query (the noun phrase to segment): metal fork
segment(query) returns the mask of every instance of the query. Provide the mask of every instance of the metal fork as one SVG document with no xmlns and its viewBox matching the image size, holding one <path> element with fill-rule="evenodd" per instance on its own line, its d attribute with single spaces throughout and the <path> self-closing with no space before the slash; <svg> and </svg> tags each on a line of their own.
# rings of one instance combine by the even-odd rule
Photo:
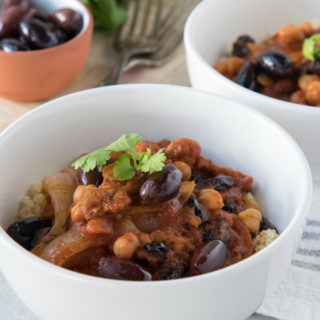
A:
<svg viewBox="0 0 320 320">
<path fill-rule="evenodd" d="M 158 29 L 163 7 L 163 0 L 126 0 L 125 7 L 127 8 L 128 16 L 127 22 L 121 27 L 115 36 L 114 42 L 114 46 L 119 52 L 118 60 L 110 75 L 101 82 L 100 86 L 117 83 L 121 75 L 123 69 L 129 60 L 131 56 L 135 54 L 149 52 L 149 48 L 153 43 L 151 44 L 152 39 L 156 36 Z"/>
<path fill-rule="evenodd" d="M 186 6 L 184 11 L 176 23 L 174 28 L 170 34 L 168 38 L 164 39 L 167 41 L 160 41 L 157 46 L 157 50 L 152 53 L 142 54 L 133 55 L 125 66 L 123 71 L 127 72 L 129 70 L 136 67 L 158 67 L 164 64 L 168 60 L 171 55 L 179 46 L 183 38 L 184 25 L 189 13 L 197 3 L 198 3 L 202 0 L 193 0 Z"/>
<path fill-rule="evenodd" d="M 174 46 L 178 46 L 177 42 L 181 43 L 182 33 L 182 27 L 177 28 L 181 31 L 181 38 L 173 37 L 176 33 L 175 31 L 181 18 L 186 16 L 185 12 L 190 11 L 190 1 L 194 3 L 194 0 L 175 0 L 171 6 L 165 10 L 164 0 L 135 0 L 133 1 L 127 0 L 127 5 L 129 17 L 127 22 L 119 31 L 115 38 L 114 45 L 119 52 L 118 62 L 113 70 L 99 85 L 103 86 L 117 83 L 122 73 L 132 57 L 144 54 L 149 54 L 156 53 L 160 48 L 165 47 L 169 44 L 174 43 L 170 40 L 175 40 Z M 164 55 L 166 51 L 162 51 Z"/>
</svg>

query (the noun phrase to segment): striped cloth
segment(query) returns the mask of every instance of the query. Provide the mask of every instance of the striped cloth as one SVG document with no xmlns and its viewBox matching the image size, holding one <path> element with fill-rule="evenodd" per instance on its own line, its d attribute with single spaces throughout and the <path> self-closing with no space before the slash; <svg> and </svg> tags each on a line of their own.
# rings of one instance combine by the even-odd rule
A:
<svg viewBox="0 0 320 320">
<path fill-rule="evenodd" d="M 275 291 L 268 295 L 258 312 L 262 314 L 274 317 L 281 320 L 320 320 L 320 180 L 314 182 L 314 190 L 311 208 L 308 214 L 304 229 L 295 254 L 288 272 L 285 277 L 278 286 Z"/>
</svg>

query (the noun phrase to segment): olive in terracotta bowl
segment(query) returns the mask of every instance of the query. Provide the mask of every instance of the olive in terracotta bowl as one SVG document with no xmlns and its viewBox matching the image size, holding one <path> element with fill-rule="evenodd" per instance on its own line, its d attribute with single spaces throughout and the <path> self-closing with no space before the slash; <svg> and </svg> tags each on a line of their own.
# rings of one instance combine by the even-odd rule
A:
<svg viewBox="0 0 320 320">
<path fill-rule="evenodd" d="M 0 96 L 19 101 L 28 101 L 44 99 L 56 94 L 75 80 L 85 64 L 90 48 L 93 25 L 91 14 L 81 2 L 76 0 L 66 1 L 59 0 L 55 1 L 19 0 L 5 0 L 0 3 L 0 67 L 2 71 L 0 78 Z"/>
</svg>

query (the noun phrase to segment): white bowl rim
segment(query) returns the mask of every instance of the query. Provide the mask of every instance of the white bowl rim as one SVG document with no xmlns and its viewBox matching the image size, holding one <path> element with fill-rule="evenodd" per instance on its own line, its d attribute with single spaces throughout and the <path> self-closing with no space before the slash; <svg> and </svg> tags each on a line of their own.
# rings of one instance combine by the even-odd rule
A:
<svg viewBox="0 0 320 320">
<path fill-rule="evenodd" d="M 212 65 L 205 59 L 203 57 L 197 49 L 195 42 L 192 36 L 193 30 L 196 24 L 198 19 L 202 16 L 202 13 L 207 11 L 215 2 L 211 0 L 203 0 L 193 9 L 186 22 L 184 32 L 184 41 L 187 52 L 189 49 L 202 66 L 207 69 L 211 77 L 217 78 L 220 81 L 225 85 L 240 93 L 238 94 L 245 97 L 252 94 L 252 99 L 254 98 L 257 105 L 262 105 L 268 103 L 268 108 L 278 109 L 279 108 L 283 108 L 287 111 L 293 110 L 296 112 L 313 114 L 319 112 L 318 107 L 311 106 L 307 105 L 303 105 L 274 98 L 264 95 L 246 88 L 237 84 L 233 81 L 224 76 L 214 69 Z M 282 104 L 280 106 L 276 104 Z"/>
<path fill-rule="evenodd" d="M 51 273 L 80 282 L 90 283 L 97 286 L 104 286 L 109 283 L 112 286 L 156 286 L 186 284 L 201 280 L 205 281 L 210 277 L 219 277 L 219 275 L 235 271 L 240 272 L 249 264 L 254 265 L 258 260 L 268 256 L 287 239 L 291 232 L 299 222 L 301 222 L 310 206 L 312 194 L 312 178 L 308 162 L 300 148 L 294 139 L 281 127 L 270 118 L 261 113 L 235 101 L 216 95 L 184 86 L 165 84 L 161 84 L 139 83 L 140 84 L 125 84 L 89 89 L 77 92 L 60 97 L 47 102 L 25 114 L 12 123 L 0 133 L 0 142 L 8 136 L 14 131 L 16 127 L 28 120 L 51 109 L 53 105 L 61 102 L 61 106 L 65 100 L 81 99 L 81 97 L 96 96 L 98 92 L 111 91 L 163 90 L 182 95 L 191 94 L 201 97 L 206 97 L 218 101 L 222 101 L 233 104 L 250 114 L 257 117 L 277 131 L 287 139 L 291 146 L 296 151 L 302 165 L 307 173 L 302 183 L 304 192 L 301 196 L 296 211 L 300 214 L 295 214 L 293 218 L 285 229 L 274 242 L 262 250 L 243 260 L 228 267 L 204 274 L 198 276 L 158 281 L 135 281 L 107 279 L 83 274 L 57 266 L 38 257 L 17 244 L 5 231 L 0 224 L 0 241 L 21 257 L 46 269 Z"/>
</svg>

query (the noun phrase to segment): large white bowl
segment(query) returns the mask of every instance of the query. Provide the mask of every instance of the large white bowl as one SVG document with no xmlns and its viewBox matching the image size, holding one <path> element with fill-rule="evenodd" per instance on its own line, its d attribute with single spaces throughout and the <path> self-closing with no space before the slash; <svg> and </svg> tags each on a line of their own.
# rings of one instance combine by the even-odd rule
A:
<svg viewBox="0 0 320 320">
<path fill-rule="evenodd" d="M 0 135 L 0 165 L 1 169 L 0 191 L 0 265 L 3 273 L 11 286 L 26 305 L 44 320 L 132 319 L 149 320 L 203 319 L 211 317 L 222 320 L 243 320 L 255 311 L 262 302 L 267 288 L 267 283 L 285 272 L 292 256 L 298 234 L 309 206 L 312 189 L 312 181 L 308 164 L 301 150 L 290 136 L 270 119 L 250 109 L 219 97 L 184 87 L 164 85 L 120 85 L 77 93 L 49 102 L 24 116 L 9 127 Z M 6 234 L 5 229 L 14 219 L 19 201 L 30 183 L 69 165 L 80 154 L 115 140 L 122 133 L 139 132 L 144 138 L 158 140 L 164 138 L 190 137 L 199 141 L 203 148 L 203 153 L 219 164 L 232 167 L 255 177 L 254 192 L 262 205 L 264 214 L 270 218 L 281 232 L 280 237 L 263 251 L 237 264 L 215 272 L 185 279 L 151 282 L 134 282 L 95 278 L 60 268 L 40 259 L 22 248 Z"/>
<path fill-rule="evenodd" d="M 215 71 L 212 66 L 224 55 L 231 51 L 232 42 L 241 34 L 249 34 L 259 41 L 274 33 L 282 27 L 291 23 L 300 23 L 304 21 L 312 21 L 319 19 L 320 1 L 316 0 L 267 0 L 243 0 L 239 1 L 231 0 L 204 0 L 197 6 L 189 17 L 186 24 L 184 42 L 186 51 L 188 71 L 191 83 L 194 88 L 216 93 L 233 99 L 265 113 L 276 121 L 282 126 L 293 136 L 303 149 L 309 161 L 314 178 L 320 178 L 320 151 L 319 147 L 320 125 L 320 108 L 307 107 L 292 103 L 286 102 L 265 96 L 240 86 Z"/>
</svg>

